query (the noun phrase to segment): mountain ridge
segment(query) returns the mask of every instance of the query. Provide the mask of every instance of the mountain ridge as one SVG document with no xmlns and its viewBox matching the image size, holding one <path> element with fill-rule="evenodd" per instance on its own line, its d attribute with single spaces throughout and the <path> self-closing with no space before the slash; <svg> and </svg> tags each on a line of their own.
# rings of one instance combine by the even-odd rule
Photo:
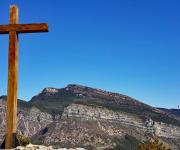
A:
<svg viewBox="0 0 180 150">
<path fill-rule="evenodd" d="M 19 106 L 33 107 L 32 106 L 39 108 L 42 112 L 43 111 L 50 113 L 57 113 L 57 111 L 61 112 L 62 113 L 64 107 L 67 107 L 70 103 L 82 103 L 87 105 L 88 104 L 84 101 L 78 101 L 79 97 L 83 99 L 83 97 L 98 97 L 99 99 L 99 95 L 106 100 L 107 99 L 112 101 L 116 104 L 120 103 L 120 105 L 131 105 L 137 109 L 141 107 L 146 107 L 144 108 L 149 109 L 155 113 L 158 113 L 176 118 L 176 117 L 180 117 L 179 114 L 180 114 L 178 109 L 174 109 L 160 108 L 153 107 L 131 97 L 123 94 L 120 94 L 116 92 L 111 92 L 97 88 L 94 88 L 77 84 L 68 84 L 66 87 L 62 88 L 47 87 L 45 88 L 40 92 L 36 95 L 31 98 L 31 100 L 27 101 L 19 99 Z M 52 105 L 52 103 L 56 103 L 57 101 L 61 101 L 57 104 L 59 104 L 63 107 L 58 110 L 54 110 L 51 112 L 52 110 L 44 108 L 45 107 L 43 103 L 43 102 L 47 103 L 48 108 L 49 101 Z M 7 99 L 5 95 L 1 96 L 0 97 L 1 98 Z M 66 93 L 69 97 L 66 102 Z M 74 102 L 73 99 L 77 99 Z M 119 98 L 121 102 L 118 102 Z M 91 104 L 90 102 L 90 105 L 94 105 L 93 103 Z M 99 106 L 101 104 L 95 104 Z M 119 109 L 115 107 L 114 107 L 114 109 Z M 52 97 L 54 98 L 52 100 L 51 96 Z M 56 96 L 56 98 L 53 97 Z M 54 109 L 54 107 L 51 108 Z"/>
<path fill-rule="evenodd" d="M 137 114 L 137 115 L 141 115 L 143 119 L 147 119 L 145 118 L 150 116 L 147 115 L 149 115 L 155 120 L 161 119 L 162 123 L 163 122 L 174 123 L 176 122 L 177 125 L 180 126 L 180 122 L 173 119 L 179 116 L 174 116 L 174 114 L 169 114 L 165 112 L 164 111 L 143 103 L 135 99 L 125 95 L 117 93 L 107 91 L 95 88 L 74 84 L 70 84 L 63 88 L 45 88 L 36 96 L 32 98 L 29 102 L 30 104 L 34 105 L 43 111 L 47 111 L 49 113 L 63 112 L 64 107 L 66 107 L 71 103 L 75 103 L 89 105 L 101 106 L 118 111 L 120 111 L 119 110 Z M 48 108 L 42 103 L 44 102 L 48 104 L 51 103 L 51 109 L 49 106 Z M 169 118 L 164 120 L 160 118 L 165 115 Z M 62 107 L 58 109 L 55 105 L 61 105 Z M 54 109 L 53 104 L 53 102 L 56 109 L 57 110 Z M 142 116 L 142 112 L 146 113 L 145 115 L 143 114 Z M 53 91 L 54 92 L 49 92 L 49 91 Z"/>
<path fill-rule="evenodd" d="M 153 107 L 128 96 L 95 88 L 74 84 L 70 84 L 63 88 L 58 88 L 46 87 L 41 92 L 34 96 L 30 101 L 26 102 L 18 99 L 18 132 L 31 138 L 34 144 L 52 145 L 56 148 L 61 147 L 83 147 L 89 150 L 108 150 L 112 149 L 132 150 L 140 143 L 154 137 L 159 137 L 164 142 L 176 150 L 180 149 L 180 125 L 180 116 L 175 113 L 171 113 L 166 110 Z M 1 130 L 0 139 L 2 139 L 5 128 L 5 112 L 6 108 L 5 103 L 6 96 L 2 96 L 0 99 L 0 124 Z"/>
</svg>

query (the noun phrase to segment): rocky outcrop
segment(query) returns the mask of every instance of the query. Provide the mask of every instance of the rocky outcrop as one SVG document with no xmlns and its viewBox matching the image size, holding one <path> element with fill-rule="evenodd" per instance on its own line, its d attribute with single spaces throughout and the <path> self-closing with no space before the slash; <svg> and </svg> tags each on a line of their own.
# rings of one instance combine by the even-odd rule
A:
<svg viewBox="0 0 180 150">
<path fill-rule="evenodd" d="M 135 137 L 134 141 L 145 141 L 155 136 L 160 138 L 163 141 L 172 147 L 176 150 L 179 150 L 180 144 L 176 142 L 180 140 L 180 127 L 166 124 L 161 122 L 156 122 L 149 118 L 150 119 L 143 120 L 139 117 L 135 115 L 122 112 L 118 112 L 114 111 L 101 107 L 88 106 L 80 104 L 72 104 L 65 108 L 61 118 L 57 120 L 49 126 L 47 127 L 46 132 L 40 132 L 33 137 L 33 142 L 37 144 L 41 138 L 44 137 L 42 143 L 42 144 L 49 145 L 53 144 L 53 146 L 57 148 L 61 146 L 66 146 L 70 147 L 75 146 L 82 146 L 89 150 L 111 149 L 116 146 L 123 147 L 123 143 L 119 142 L 122 141 L 129 142 L 128 135 L 132 141 L 131 137 Z"/>
<path fill-rule="evenodd" d="M 153 137 L 153 136 L 157 136 L 163 139 L 171 139 L 175 141 L 178 140 L 180 141 L 180 127 L 166 124 L 161 122 L 156 122 L 151 119 L 146 119 L 148 120 L 144 121 L 138 117 L 132 114 L 128 114 L 123 112 L 116 112 L 103 108 L 94 107 L 75 104 L 73 104 L 65 108 L 62 118 L 80 118 L 82 122 L 82 120 L 96 120 L 99 127 L 110 136 L 114 135 L 118 135 L 129 134 L 134 136 L 139 140 L 146 140 L 148 136 Z M 118 122 L 119 128 L 113 127 L 106 124 L 101 124 L 101 122 L 110 122 L 113 124 L 114 122 Z M 174 146 L 174 148 L 179 149 L 179 147 Z M 123 130 L 120 129 L 123 127 Z M 124 129 L 126 128 L 127 130 Z"/>
<path fill-rule="evenodd" d="M 71 149 L 61 148 L 55 149 L 51 146 L 46 147 L 46 146 L 41 145 L 37 145 L 29 144 L 30 145 L 25 146 L 27 147 L 19 146 L 13 150 L 86 150 L 83 148 L 69 148 Z"/>
<path fill-rule="evenodd" d="M 18 114 L 18 133 L 27 137 L 30 137 L 35 134 L 40 130 L 44 128 L 49 124 L 53 122 L 53 120 L 52 115 L 49 114 L 45 112 L 43 112 L 38 109 L 34 107 L 31 108 L 27 111 L 19 111 Z"/>
<path fill-rule="evenodd" d="M 135 115 L 122 112 L 117 112 L 109 110 L 105 108 L 89 106 L 81 105 L 77 104 L 73 104 L 64 109 L 64 113 L 62 114 L 62 118 L 70 118 L 68 117 L 74 118 L 72 117 L 80 118 L 86 120 L 103 120 L 113 122 L 113 121 L 118 122 L 123 125 L 125 126 L 129 126 L 135 128 L 138 130 L 146 133 L 147 132 L 153 136 L 156 135 L 162 137 L 171 138 L 175 138 L 180 139 L 180 127 L 166 124 L 167 123 L 157 122 L 156 122 L 151 119 L 150 118 L 145 121 L 136 116 Z"/>
<path fill-rule="evenodd" d="M 39 131 L 44 128 L 49 124 L 53 122 L 52 116 L 49 114 L 45 112 L 43 112 L 38 109 L 34 107 L 29 107 L 31 108 L 21 109 L 19 107 L 18 112 L 17 129 L 17 133 L 23 135 L 27 137 L 30 137 L 35 134 Z M 4 138 L 5 133 L 6 117 L 6 103 L 5 99 L 0 98 L 0 140 L 2 141 Z"/>
</svg>

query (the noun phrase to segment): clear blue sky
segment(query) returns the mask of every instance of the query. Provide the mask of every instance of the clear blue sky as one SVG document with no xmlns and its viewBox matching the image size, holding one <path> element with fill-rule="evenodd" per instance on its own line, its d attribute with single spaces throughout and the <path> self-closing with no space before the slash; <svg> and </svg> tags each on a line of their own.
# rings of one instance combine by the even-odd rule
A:
<svg viewBox="0 0 180 150">
<path fill-rule="evenodd" d="M 19 87 L 18 96 L 19 98 L 28 100 L 33 96 L 39 92 L 45 87 L 55 87 L 60 88 L 65 86 L 70 83 L 75 83 L 117 92 L 131 96 L 153 106 L 173 108 L 180 104 L 180 8 L 180 0 L 90 0 L 11 0 L 0 0 L 0 24 L 7 24 L 9 17 L 9 4 L 17 4 L 19 8 L 19 19 L 20 23 L 30 23 L 47 22 L 49 25 L 49 33 L 27 34 L 19 35 Z M 7 84 L 7 69 L 8 35 L 0 35 L 0 95 L 6 94 Z"/>
</svg>

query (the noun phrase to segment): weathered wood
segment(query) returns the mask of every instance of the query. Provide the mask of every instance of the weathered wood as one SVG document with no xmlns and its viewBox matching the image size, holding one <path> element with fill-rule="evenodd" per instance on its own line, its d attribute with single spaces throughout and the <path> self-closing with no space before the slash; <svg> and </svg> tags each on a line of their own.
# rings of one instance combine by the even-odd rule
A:
<svg viewBox="0 0 180 150">
<path fill-rule="evenodd" d="M 6 133 L 5 148 L 8 149 L 12 148 L 13 138 L 13 133 L 16 133 L 17 109 L 17 89 L 18 71 L 18 39 L 16 31 L 10 31 L 9 34 L 9 48 L 8 67 L 8 79 L 7 104 L 7 124 Z M 18 22 L 18 8 L 15 6 L 11 6 L 10 9 L 10 24 L 17 24 Z"/>
<path fill-rule="evenodd" d="M 5 148 L 8 149 L 12 148 L 13 140 L 13 135 L 16 135 L 17 121 L 17 96 L 18 76 L 18 34 L 21 33 L 25 33 L 44 32 L 48 32 L 48 26 L 46 23 L 34 24 L 18 24 L 18 10 L 17 6 L 14 5 L 10 7 L 10 24 L 8 25 L 0 25 L 0 34 L 9 34 L 9 43 L 8 72 L 8 82 L 7 101 L 7 109 L 6 118 L 7 122 L 6 131 L 5 144 Z"/>
<path fill-rule="evenodd" d="M 41 23 L 37 24 L 16 24 L 4 25 L 0 25 L 0 34 L 7 34 L 11 31 L 16 31 L 18 33 L 29 33 L 44 32 L 48 32 L 48 25 L 45 23 Z"/>
</svg>

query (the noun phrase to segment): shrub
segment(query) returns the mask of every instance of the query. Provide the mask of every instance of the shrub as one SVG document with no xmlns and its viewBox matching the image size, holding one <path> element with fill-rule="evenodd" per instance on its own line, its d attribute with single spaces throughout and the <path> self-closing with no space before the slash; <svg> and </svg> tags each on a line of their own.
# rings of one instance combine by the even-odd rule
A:
<svg viewBox="0 0 180 150">
<path fill-rule="evenodd" d="M 172 150 L 166 146 L 162 143 L 156 138 L 156 139 L 148 141 L 147 143 L 140 144 L 137 149 L 138 150 Z"/>
<path fill-rule="evenodd" d="M 19 143 L 21 146 L 25 146 L 29 144 L 30 142 L 30 138 L 26 137 L 22 135 L 17 135 L 17 140 L 18 138 Z"/>
</svg>

